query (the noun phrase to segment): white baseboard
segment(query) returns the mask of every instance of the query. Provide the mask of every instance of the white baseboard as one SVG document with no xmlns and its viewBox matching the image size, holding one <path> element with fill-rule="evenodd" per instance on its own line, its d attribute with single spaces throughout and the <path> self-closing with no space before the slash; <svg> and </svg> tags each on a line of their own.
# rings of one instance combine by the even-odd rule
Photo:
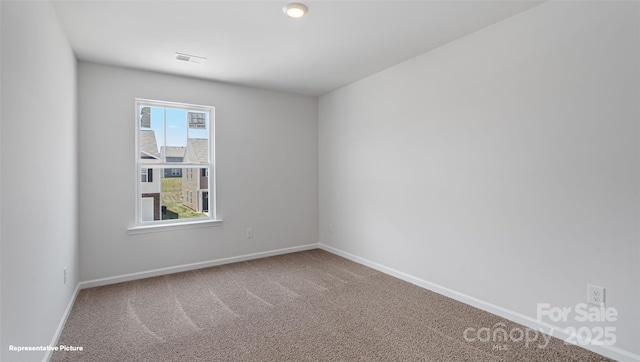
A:
<svg viewBox="0 0 640 362">
<path fill-rule="evenodd" d="M 423 288 L 437 293 L 488 312 L 525 326 L 529 328 L 542 331 L 555 337 L 564 340 L 570 336 L 562 328 L 545 323 L 524 315 L 481 300 L 459 292 L 424 280 L 371 261 L 330 246 L 320 243 L 317 247 L 329 252 L 395 277 Z M 640 361 L 640 355 L 635 354 L 621 349 L 614 346 L 604 346 L 588 344 L 579 346 L 606 357 L 619 361 Z"/>
<path fill-rule="evenodd" d="M 64 312 L 60 322 L 55 332 L 51 342 L 48 346 L 58 346 L 58 341 L 63 330 L 69 315 L 75 302 L 80 290 L 80 283 L 78 283 L 72 296 Z M 53 351 L 47 350 L 44 357 L 42 362 L 48 362 L 52 356 Z"/>
<path fill-rule="evenodd" d="M 226 264 L 244 261 L 278 255 L 320 248 L 318 243 L 314 243 L 305 245 L 243 255 L 195 263 L 157 269 L 146 271 L 127 274 L 116 276 L 85 281 L 79 283 L 81 289 L 118 283 L 152 277 L 204 268 Z"/>
</svg>

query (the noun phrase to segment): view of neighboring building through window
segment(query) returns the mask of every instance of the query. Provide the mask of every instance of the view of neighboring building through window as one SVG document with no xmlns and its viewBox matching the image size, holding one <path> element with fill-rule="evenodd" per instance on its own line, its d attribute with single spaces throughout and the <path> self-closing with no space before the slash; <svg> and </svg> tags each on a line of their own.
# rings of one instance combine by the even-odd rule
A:
<svg viewBox="0 0 640 362">
<path fill-rule="evenodd" d="M 137 181 L 136 218 L 138 224 L 157 223 L 169 223 L 177 219 L 181 221 L 198 220 L 205 218 L 215 219 L 215 210 L 212 190 L 213 181 L 210 176 L 213 172 L 213 107 L 188 105 L 168 102 L 143 100 L 137 99 L 136 104 L 136 153 Z"/>
<path fill-rule="evenodd" d="M 141 182 L 144 183 L 149 182 L 153 182 L 153 169 L 149 168 L 141 168 Z"/>
</svg>

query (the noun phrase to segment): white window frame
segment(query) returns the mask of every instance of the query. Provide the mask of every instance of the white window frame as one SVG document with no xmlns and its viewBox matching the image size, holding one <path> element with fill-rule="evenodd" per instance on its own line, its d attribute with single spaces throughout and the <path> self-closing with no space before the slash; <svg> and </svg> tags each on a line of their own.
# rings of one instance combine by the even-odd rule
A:
<svg viewBox="0 0 640 362">
<path fill-rule="evenodd" d="M 169 230 L 202 227 L 220 225 L 223 221 L 216 216 L 216 203 L 215 150 L 215 107 L 163 101 L 135 98 L 134 132 L 135 136 L 135 153 L 134 157 L 135 173 L 135 203 L 134 225 L 128 228 L 128 234 L 136 234 Z M 165 108 L 182 109 L 189 111 L 200 111 L 209 113 L 209 163 L 205 164 L 197 163 L 179 163 L 162 161 L 155 163 L 149 163 L 141 162 L 139 146 L 140 118 L 140 106 L 161 107 Z M 182 168 L 184 177 L 184 170 L 190 168 L 203 168 L 207 168 L 209 184 L 209 211 L 207 217 L 188 219 L 142 221 L 141 208 L 142 197 L 141 188 L 141 168 L 148 168 L 162 169 L 167 168 Z"/>
</svg>

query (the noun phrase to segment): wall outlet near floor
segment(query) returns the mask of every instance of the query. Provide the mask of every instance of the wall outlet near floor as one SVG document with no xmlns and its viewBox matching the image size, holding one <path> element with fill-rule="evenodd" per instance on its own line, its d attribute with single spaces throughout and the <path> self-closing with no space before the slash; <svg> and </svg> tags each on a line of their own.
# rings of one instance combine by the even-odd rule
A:
<svg viewBox="0 0 640 362">
<path fill-rule="evenodd" d="M 588 303 L 594 305 L 600 306 L 604 306 L 605 304 L 605 288 L 600 286 L 590 285 L 588 285 Z"/>
<path fill-rule="evenodd" d="M 63 270 L 63 274 L 64 278 L 63 280 L 65 285 L 67 282 L 67 270 L 66 266 Z"/>
<path fill-rule="evenodd" d="M 247 228 L 246 229 L 246 238 L 253 238 L 253 228 L 249 228 L 251 227 Z"/>
</svg>

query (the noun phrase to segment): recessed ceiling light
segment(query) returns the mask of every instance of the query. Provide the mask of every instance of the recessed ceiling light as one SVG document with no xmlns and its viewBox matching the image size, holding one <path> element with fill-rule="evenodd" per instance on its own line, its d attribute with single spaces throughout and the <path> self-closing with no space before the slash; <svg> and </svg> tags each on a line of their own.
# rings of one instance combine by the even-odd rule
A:
<svg viewBox="0 0 640 362">
<path fill-rule="evenodd" d="M 203 64 L 206 60 L 206 58 L 197 56 L 180 53 L 176 52 L 175 55 L 175 59 L 183 61 L 190 62 L 198 64 Z"/>
<path fill-rule="evenodd" d="M 292 3 L 285 5 L 283 8 L 283 12 L 290 17 L 295 18 L 301 18 L 307 13 L 308 9 L 304 4 L 296 3 Z"/>
</svg>

